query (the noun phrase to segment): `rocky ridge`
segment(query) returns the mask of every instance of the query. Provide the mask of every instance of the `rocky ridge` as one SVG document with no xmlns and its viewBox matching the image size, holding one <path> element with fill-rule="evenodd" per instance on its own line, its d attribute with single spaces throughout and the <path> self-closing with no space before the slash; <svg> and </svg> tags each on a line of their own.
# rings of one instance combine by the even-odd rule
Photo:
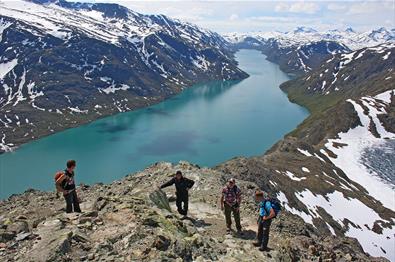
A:
<svg viewBox="0 0 395 262">
<path fill-rule="evenodd" d="M 355 239 L 339 236 L 322 235 L 313 227 L 305 223 L 297 216 L 285 211 L 273 223 L 270 243 L 271 251 L 266 253 L 259 252 L 252 244 L 256 229 L 256 205 L 253 199 L 253 195 L 258 186 L 251 182 L 238 180 L 237 184 L 243 191 L 242 220 L 245 236 L 226 235 L 223 215 L 218 206 L 219 193 L 228 176 L 224 173 L 183 162 L 175 165 L 164 163 L 157 163 L 143 171 L 126 177 L 107 185 L 97 184 L 91 186 L 83 185 L 78 188 L 83 213 L 79 214 L 65 214 L 63 208 L 64 202 L 62 198 L 57 198 L 53 192 L 44 192 L 29 190 L 22 194 L 12 196 L 7 200 L 1 201 L 0 210 L 0 252 L 2 261 L 297 261 L 386 261 L 382 258 L 374 258 L 364 253 L 361 247 Z M 165 192 L 156 190 L 156 186 L 170 178 L 176 170 L 182 170 L 186 176 L 195 180 L 196 184 L 190 192 L 190 219 L 181 220 L 175 212 L 173 189 L 169 188 Z"/>
</svg>

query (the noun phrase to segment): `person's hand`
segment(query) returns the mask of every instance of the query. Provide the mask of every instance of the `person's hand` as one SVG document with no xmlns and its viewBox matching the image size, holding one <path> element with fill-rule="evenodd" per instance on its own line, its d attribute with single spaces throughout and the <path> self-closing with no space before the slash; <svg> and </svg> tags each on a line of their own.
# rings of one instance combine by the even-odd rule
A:
<svg viewBox="0 0 395 262">
<path fill-rule="evenodd" d="M 68 190 L 64 190 L 63 193 L 64 197 L 65 196 L 71 192 Z"/>
<path fill-rule="evenodd" d="M 238 207 L 236 208 L 235 209 L 236 212 L 240 212 L 240 208 Z"/>
</svg>

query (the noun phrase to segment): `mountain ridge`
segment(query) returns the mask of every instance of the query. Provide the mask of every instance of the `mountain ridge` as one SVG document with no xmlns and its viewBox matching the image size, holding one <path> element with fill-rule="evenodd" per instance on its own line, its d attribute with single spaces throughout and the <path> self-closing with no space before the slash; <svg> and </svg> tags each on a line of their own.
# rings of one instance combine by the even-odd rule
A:
<svg viewBox="0 0 395 262">
<path fill-rule="evenodd" d="M 9 200 L 1 201 L 0 210 L 4 215 L 0 217 L 0 236 L 5 242 L 0 251 L 4 258 L 16 261 L 85 261 L 90 260 L 111 261 L 118 260 L 147 261 L 290 261 L 298 260 L 375 261 L 387 261 L 386 259 L 372 257 L 364 253 L 361 247 L 355 239 L 341 236 L 323 236 L 300 218 L 285 210 L 273 221 L 269 246 L 271 250 L 265 254 L 252 245 L 256 229 L 256 205 L 253 196 L 258 186 L 252 182 L 237 180 L 237 184 L 243 193 L 243 201 L 241 207 L 241 214 L 244 237 L 234 233 L 227 235 L 224 218 L 218 204 L 218 198 L 222 187 L 229 176 L 225 173 L 183 162 L 177 164 L 157 163 L 136 174 L 129 175 L 108 185 L 96 184 L 91 186 L 83 185 L 77 189 L 82 200 L 82 214 L 64 214 L 59 206 L 63 204 L 61 199 L 56 198 L 54 193 L 29 190 L 23 194 L 12 196 Z M 190 189 L 189 219 L 181 220 L 175 212 L 173 187 L 164 191 L 155 189 L 155 185 L 161 184 L 171 177 L 177 170 L 181 170 L 185 176 L 195 181 L 195 185 Z M 28 201 L 33 198 L 37 201 Z"/>
<path fill-rule="evenodd" d="M 394 261 L 393 239 L 391 233 L 395 224 L 394 197 L 394 186 L 391 178 L 392 162 L 385 158 L 374 158 L 388 145 L 389 152 L 393 151 L 391 143 L 395 137 L 394 114 L 395 96 L 394 73 L 393 69 L 395 65 L 394 46 L 391 42 L 373 47 L 369 47 L 344 54 L 337 54 L 323 62 L 321 66 L 303 75 L 282 84 L 280 88 L 287 93 L 290 100 L 308 108 L 311 115 L 294 130 L 288 134 L 262 156 L 247 158 L 236 158 L 218 165 L 217 169 L 243 179 L 257 183 L 261 188 L 277 194 L 280 199 L 288 205 L 287 209 L 304 218 L 305 222 L 312 224 L 324 233 L 332 230 L 332 234 L 354 236 L 359 240 L 364 249 L 370 253 L 381 254 Z M 388 163 L 389 168 L 383 169 L 371 162 L 369 155 L 377 160 Z M 359 219 L 360 213 L 353 206 L 359 206 L 359 210 L 365 210 L 371 219 Z M 341 203 L 344 207 L 334 208 L 336 203 Z M 390 179 L 385 177 L 386 172 Z"/>
<path fill-rule="evenodd" d="M 343 31 L 337 29 L 324 31 L 321 32 L 311 28 L 299 27 L 292 31 L 286 32 L 275 31 L 271 32 L 230 33 L 224 34 L 224 37 L 233 44 L 234 48 L 248 48 L 260 50 L 266 55 L 268 60 L 277 63 L 284 72 L 295 76 L 299 76 L 317 68 L 322 62 L 339 53 L 348 53 L 368 47 L 373 47 L 382 44 L 395 42 L 395 35 L 394 31 L 381 28 L 360 33 L 348 28 Z"/>
</svg>

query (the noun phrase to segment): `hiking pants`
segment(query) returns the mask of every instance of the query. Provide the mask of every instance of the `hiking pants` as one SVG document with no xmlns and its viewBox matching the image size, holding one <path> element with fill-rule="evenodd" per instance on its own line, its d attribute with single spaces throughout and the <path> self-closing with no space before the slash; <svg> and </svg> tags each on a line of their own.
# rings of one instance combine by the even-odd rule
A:
<svg viewBox="0 0 395 262">
<path fill-rule="evenodd" d="M 176 194 L 176 204 L 178 212 L 178 213 L 182 215 L 187 216 L 188 208 L 188 194 Z"/>
<path fill-rule="evenodd" d="M 66 203 L 66 213 L 70 213 L 74 211 L 75 212 L 81 212 L 81 210 L 79 204 L 77 195 L 76 190 L 73 190 L 73 191 L 64 196 Z"/>
<path fill-rule="evenodd" d="M 260 244 L 262 248 L 266 249 L 268 244 L 269 238 L 270 224 L 271 226 L 272 219 L 267 220 L 263 220 L 262 217 L 259 217 L 258 222 L 258 227 L 257 240 Z"/>
<path fill-rule="evenodd" d="M 237 209 L 230 206 L 226 203 L 224 203 L 224 210 L 226 222 L 227 228 L 230 229 L 232 223 L 231 218 L 232 212 L 235 221 L 236 227 L 237 230 L 241 230 L 240 216 L 240 212 Z"/>
</svg>

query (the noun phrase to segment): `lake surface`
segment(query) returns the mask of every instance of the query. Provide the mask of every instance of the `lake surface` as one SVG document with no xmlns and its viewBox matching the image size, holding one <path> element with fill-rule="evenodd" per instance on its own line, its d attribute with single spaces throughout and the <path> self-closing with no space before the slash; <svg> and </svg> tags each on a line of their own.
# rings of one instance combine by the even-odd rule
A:
<svg viewBox="0 0 395 262">
<path fill-rule="evenodd" d="M 262 154 L 287 133 L 294 129 L 308 114 L 307 110 L 288 101 L 286 94 L 279 89 L 279 85 L 290 78 L 277 67 L 277 65 L 266 60 L 264 55 L 254 50 L 241 50 L 236 55 L 240 68 L 249 73 L 250 77 L 241 81 L 216 81 L 191 87 L 179 95 L 154 106 L 101 119 L 90 124 L 58 133 L 24 145 L 14 152 L 0 155 L 0 198 L 4 198 L 14 193 L 20 193 L 29 188 L 48 190 L 54 190 L 53 176 L 56 171 L 64 169 L 66 159 L 77 159 L 76 179 L 77 183 L 110 182 L 159 161 L 177 162 L 182 159 L 204 166 L 212 166 L 236 156 L 250 156 Z"/>
</svg>

